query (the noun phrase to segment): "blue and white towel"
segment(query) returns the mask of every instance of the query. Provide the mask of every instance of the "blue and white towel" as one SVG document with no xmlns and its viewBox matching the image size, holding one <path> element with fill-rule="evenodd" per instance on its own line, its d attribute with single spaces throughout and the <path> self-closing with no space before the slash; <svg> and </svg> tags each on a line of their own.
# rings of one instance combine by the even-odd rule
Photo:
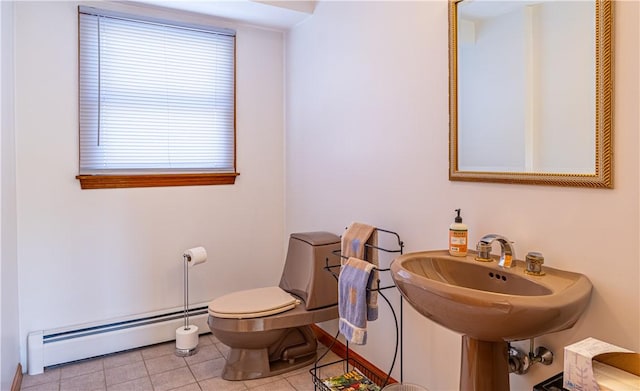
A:
<svg viewBox="0 0 640 391">
<path fill-rule="evenodd" d="M 366 344 L 367 334 L 366 326 L 367 322 L 367 303 L 370 292 L 367 288 L 371 286 L 373 275 L 371 272 L 374 268 L 374 264 L 352 257 L 350 257 L 343 265 L 339 276 L 338 291 L 339 330 L 349 342 L 362 345 Z"/>
<path fill-rule="evenodd" d="M 346 259 L 353 257 L 370 262 L 377 268 L 378 266 L 377 237 L 377 230 L 372 226 L 363 223 L 353 222 L 342 235 L 341 244 L 341 255 Z M 378 319 L 378 292 L 374 290 L 369 292 L 367 303 L 367 320 L 372 321 Z M 371 289 L 378 289 L 378 271 L 374 268 Z"/>
</svg>

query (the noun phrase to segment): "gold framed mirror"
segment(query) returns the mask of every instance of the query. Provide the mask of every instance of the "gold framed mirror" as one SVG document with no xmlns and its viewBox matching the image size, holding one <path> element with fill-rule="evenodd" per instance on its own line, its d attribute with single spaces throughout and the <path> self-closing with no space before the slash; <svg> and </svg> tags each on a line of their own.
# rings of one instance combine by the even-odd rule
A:
<svg viewBox="0 0 640 391">
<path fill-rule="evenodd" d="M 449 179 L 453 181 L 471 181 L 607 188 L 613 188 L 613 101 L 613 0 L 577 1 L 531 1 L 449 0 L 449 112 L 450 118 Z"/>
</svg>

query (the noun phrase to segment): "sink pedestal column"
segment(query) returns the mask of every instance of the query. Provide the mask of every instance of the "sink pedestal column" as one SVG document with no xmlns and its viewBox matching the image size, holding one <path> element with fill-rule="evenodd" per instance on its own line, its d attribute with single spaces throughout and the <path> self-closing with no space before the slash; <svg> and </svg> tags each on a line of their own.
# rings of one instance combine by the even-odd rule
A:
<svg viewBox="0 0 640 391">
<path fill-rule="evenodd" d="M 508 353 L 508 346 L 507 342 L 490 342 L 477 340 L 466 335 L 462 337 L 462 357 L 460 379 L 460 391 L 509 391 L 509 376 Z"/>
</svg>

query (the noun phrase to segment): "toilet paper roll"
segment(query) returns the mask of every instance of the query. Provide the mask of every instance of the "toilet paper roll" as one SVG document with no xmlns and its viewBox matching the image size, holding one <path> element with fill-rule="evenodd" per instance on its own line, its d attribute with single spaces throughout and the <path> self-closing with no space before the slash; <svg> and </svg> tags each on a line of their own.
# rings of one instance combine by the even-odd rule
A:
<svg viewBox="0 0 640 391">
<path fill-rule="evenodd" d="M 198 327 L 194 325 L 188 325 L 187 329 L 183 326 L 176 329 L 176 348 L 183 350 L 190 350 L 196 348 L 198 344 Z"/>
<path fill-rule="evenodd" d="M 188 266 L 192 267 L 201 263 L 204 263 L 207 259 L 207 255 L 205 247 L 197 247 L 186 250 L 183 255 L 188 257 Z"/>
</svg>

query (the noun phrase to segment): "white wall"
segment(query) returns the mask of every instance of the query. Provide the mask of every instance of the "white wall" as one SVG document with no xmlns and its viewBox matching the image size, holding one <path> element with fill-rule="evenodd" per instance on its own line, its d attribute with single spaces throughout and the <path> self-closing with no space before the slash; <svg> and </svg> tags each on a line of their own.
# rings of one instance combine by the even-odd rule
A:
<svg viewBox="0 0 640 391">
<path fill-rule="evenodd" d="M 14 103 L 13 99 L 14 85 L 14 49 L 13 16 L 14 8 L 12 2 L 0 2 L 0 64 L 0 117 L 1 121 L 0 146 L 0 198 L 1 202 L 0 225 L 0 309 L 0 389 L 5 390 L 10 389 L 19 359 L 19 325 L 18 302 L 18 280 L 16 206 L 15 147 L 14 118 Z"/>
<path fill-rule="evenodd" d="M 23 365 L 27 333 L 174 307 L 182 304 L 182 250 L 198 245 L 208 248 L 209 262 L 192 269 L 190 277 L 191 303 L 204 302 L 232 290 L 277 284 L 283 262 L 284 213 L 283 88 L 283 33 L 215 21 L 218 26 L 237 28 L 237 164 L 240 175 L 233 186 L 82 190 L 75 176 L 78 172 L 77 2 L 20 2 L 15 4 L 16 54 L 17 219 L 20 286 L 20 335 Z"/>
<path fill-rule="evenodd" d="M 638 159 L 639 53 L 639 2 L 616 2 L 615 121 L 615 190 L 456 182 L 448 181 L 448 112 L 447 1 L 430 2 L 319 2 L 312 18 L 294 28 L 287 37 L 286 231 L 311 226 L 340 233 L 354 219 L 400 232 L 409 251 L 445 248 L 454 208 L 462 208 L 464 222 L 469 225 L 471 244 L 488 232 L 502 233 L 514 241 L 520 258 L 530 250 L 543 251 L 548 266 L 585 273 L 595 285 L 590 305 L 574 328 L 538 338 L 537 343 L 547 345 L 557 356 L 551 367 L 536 366 L 525 376 L 511 375 L 512 390 L 530 390 L 534 384 L 562 371 L 563 347 L 590 335 L 630 349 L 640 350 L 639 163 Z M 433 391 L 458 389 L 460 337 L 407 309 L 405 313 L 405 381 L 421 384 Z M 378 321 L 369 324 L 373 336 L 359 351 L 381 368 L 391 361 L 393 332 L 390 319 L 383 314 Z"/>
</svg>

